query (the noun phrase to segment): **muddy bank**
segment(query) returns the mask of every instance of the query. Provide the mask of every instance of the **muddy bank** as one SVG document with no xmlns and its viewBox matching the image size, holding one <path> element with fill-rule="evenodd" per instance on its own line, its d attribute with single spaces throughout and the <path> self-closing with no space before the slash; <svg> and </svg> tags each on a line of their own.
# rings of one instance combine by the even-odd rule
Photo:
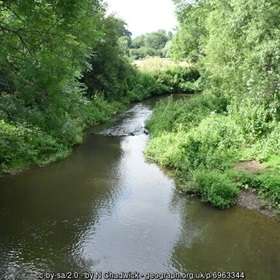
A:
<svg viewBox="0 0 280 280">
<path fill-rule="evenodd" d="M 277 219 L 279 221 L 280 221 L 280 217 L 279 212 L 270 205 L 268 201 L 263 199 L 259 197 L 255 189 L 249 189 L 247 190 L 242 190 L 240 194 L 237 202 L 237 206 L 251 210 L 257 211 L 266 216 Z"/>
</svg>

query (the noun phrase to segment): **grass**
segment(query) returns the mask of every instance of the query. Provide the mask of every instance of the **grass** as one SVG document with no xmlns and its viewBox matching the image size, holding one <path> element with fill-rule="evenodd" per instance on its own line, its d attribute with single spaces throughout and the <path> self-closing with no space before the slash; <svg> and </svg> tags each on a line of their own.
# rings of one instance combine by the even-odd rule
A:
<svg viewBox="0 0 280 280">
<path fill-rule="evenodd" d="M 274 155 L 270 157 L 265 163 L 266 167 L 275 171 L 275 172 L 279 172 L 280 174 L 280 156 Z"/>
<path fill-rule="evenodd" d="M 176 62 L 172 60 L 167 58 L 153 57 L 149 57 L 144 59 L 134 61 L 134 63 L 141 72 L 149 73 L 153 73 L 162 71 L 171 70 L 175 68 L 181 67 L 185 68 L 189 68 L 192 66 L 187 62 L 182 61 L 180 62 Z"/>
</svg>

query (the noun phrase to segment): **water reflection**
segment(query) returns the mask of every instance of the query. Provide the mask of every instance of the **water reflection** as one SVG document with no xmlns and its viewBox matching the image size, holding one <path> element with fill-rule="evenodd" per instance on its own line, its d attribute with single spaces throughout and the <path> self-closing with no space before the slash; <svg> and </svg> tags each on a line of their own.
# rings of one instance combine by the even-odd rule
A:
<svg viewBox="0 0 280 280">
<path fill-rule="evenodd" d="M 75 153 L 67 160 L 50 166 L 46 168 L 33 170 L 17 176 L 1 179 L 0 212 L 0 223 L 1 227 L 0 236 L 0 271 L 3 275 L 9 270 L 15 270 L 15 263 L 24 271 L 35 271 L 45 269 L 50 271 L 69 270 L 77 269 L 75 261 L 72 257 L 72 251 L 83 235 L 85 230 L 90 227 L 93 220 L 98 220 L 97 210 L 106 209 L 117 191 L 114 187 L 114 182 L 117 177 L 115 166 L 121 156 L 120 146 L 120 139 L 101 136 L 89 138 L 83 146 L 79 147 Z M 106 149 L 101 150 L 101 145 L 105 145 Z"/>
<path fill-rule="evenodd" d="M 279 223 L 253 211 L 236 208 L 225 211 L 220 211 L 210 208 L 195 201 L 192 203 L 186 202 L 180 213 L 185 215 L 182 219 L 182 228 L 180 238 L 175 247 L 172 258 L 176 268 L 181 271 L 242 271 L 246 273 L 248 279 L 260 280 L 265 279 L 277 279 L 280 272 L 280 241 L 279 237 L 280 227 Z"/>
<path fill-rule="evenodd" d="M 200 202 L 181 195 L 176 190 L 174 181 L 155 165 L 145 161 L 143 153 L 148 138 L 142 131 L 144 119 L 150 114 L 150 104 L 136 106 L 125 115 L 123 119 L 110 129 L 110 135 L 114 135 L 121 131 L 128 135 L 130 131 L 138 131 L 137 136 L 127 136 L 89 135 L 84 144 L 77 148 L 71 157 L 63 161 L 44 168 L 33 169 L 17 176 L 12 176 L 0 179 L 0 279 L 38 279 L 36 273 L 46 271 L 116 271 L 162 272 L 167 271 L 245 271 L 249 279 L 258 280 L 278 280 L 280 273 L 280 224 L 255 212 L 236 208 L 226 211 L 217 211 Z"/>
<path fill-rule="evenodd" d="M 119 163 L 119 168 L 121 175 L 116 186 L 120 191 L 116 195 L 112 213 L 109 215 L 99 215 L 100 221 L 92 226 L 89 230 L 80 251 L 77 255 L 81 256 L 88 262 L 92 263 L 91 269 L 96 269 L 102 271 L 170 271 L 170 266 L 169 261 L 172 250 L 179 236 L 180 230 L 180 221 L 178 211 L 171 212 L 169 207 L 174 189 L 174 185 L 173 181 L 163 174 L 157 166 L 144 162 L 143 150 L 148 137 L 142 135 L 135 137 L 127 137 L 122 140 L 121 147 L 123 156 Z"/>
</svg>

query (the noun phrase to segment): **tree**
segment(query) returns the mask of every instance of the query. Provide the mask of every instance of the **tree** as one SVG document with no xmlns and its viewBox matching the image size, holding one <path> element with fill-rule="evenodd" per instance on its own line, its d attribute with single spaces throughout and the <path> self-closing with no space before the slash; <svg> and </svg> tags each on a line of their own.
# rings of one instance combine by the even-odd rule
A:
<svg viewBox="0 0 280 280">
<path fill-rule="evenodd" d="M 39 103 L 43 103 L 50 97 L 63 93 L 68 86 L 77 80 L 81 73 L 81 71 L 87 67 L 86 61 L 90 53 L 90 49 L 94 48 L 101 37 L 100 27 L 103 14 L 103 9 L 99 2 L 94 0 L 68 1 L 60 1 L 47 0 L 37 1 L 33 0 L 23 1 L 11 1 L 0 1 L 0 38 L 1 42 L 0 61 L 0 69 L 5 69 L 7 79 L 9 84 L 13 84 L 15 91 L 21 93 L 23 99 L 30 104 Z"/>
<path fill-rule="evenodd" d="M 180 27 L 174 38 L 171 52 L 175 58 L 187 58 L 200 63 L 208 89 L 217 94 L 224 95 L 232 99 L 249 98 L 255 104 L 265 103 L 270 112 L 279 113 L 280 90 L 278 81 L 280 77 L 280 52 L 279 48 L 280 38 L 280 20 L 279 16 L 280 6 L 277 0 L 232 0 L 228 1 L 220 0 L 199 0 L 190 2 L 185 0 L 175 0 Z"/>
<path fill-rule="evenodd" d="M 109 99 L 119 98 L 127 94 L 128 89 L 127 84 L 133 69 L 130 65 L 127 57 L 128 49 L 131 39 L 131 33 L 127 30 L 126 25 L 123 21 L 112 16 L 105 18 L 102 27 L 102 31 L 104 34 L 103 38 L 98 43 L 93 54 L 92 54 L 90 62 L 91 70 L 85 73 L 82 81 L 87 85 L 88 89 L 89 95 L 93 95 L 97 92 L 101 92 Z"/>
<path fill-rule="evenodd" d="M 172 38 L 172 34 L 171 32 L 167 33 L 167 32 L 163 30 L 158 30 L 160 31 L 145 34 L 137 37 L 132 40 L 130 53 L 131 55 L 134 59 L 138 59 L 143 58 L 147 56 L 158 56 L 163 57 L 168 53 L 165 51 L 165 47 L 167 44 Z"/>
<path fill-rule="evenodd" d="M 203 56 L 204 52 L 203 48 L 205 39 L 207 36 L 206 19 L 210 10 L 210 6 L 207 0 L 195 1 L 190 2 L 185 0 L 174 0 L 177 10 L 177 15 L 179 23 L 179 27 L 175 36 L 174 37 L 170 52 L 172 57 L 176 59 L 188 59 L 195 62 L 199 60 L 201 56 Z"/>
</svg>

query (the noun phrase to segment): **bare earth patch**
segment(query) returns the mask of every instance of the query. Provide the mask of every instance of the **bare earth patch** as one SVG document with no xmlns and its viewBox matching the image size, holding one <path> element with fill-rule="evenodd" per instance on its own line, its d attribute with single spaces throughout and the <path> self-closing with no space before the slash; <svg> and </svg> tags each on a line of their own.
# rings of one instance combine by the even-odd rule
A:
<svg viewBox="0 0 280 280">
<path fill-rule="evenodd" d="M 252 161 L 242 161 L 237 164 L 236 163 L 235 170 L 240 171 L 245 171 L 254 174 L 258 173 L 265 170 L 265 166 L 258 161 L 254 160 L 250 160 Z"/>
<path fill-rule="evenodd" d="M 277 215 L 276 213 L 265 201 L 258 197 L 258 196 L 255 190 L 247 190 L 245 191 L 241 191 L 240 195 L 239 196 L 238 201 L 237 203 L 239 207 L 246 208 L 248 209 L 257 211 L 267 216 L 272 217 L 276 217 Z"/>
<path fill-rule="evenodd" d="M 277 213 L 273 209 L 267 202 L 259 197 L 255 189 L 249 189 L 247 190 L 243 190 L 240 194 L 237 203 L 239 207 L 246 208 L 248 209 L 257 211 L 267 216 L 272 217 L 278 217 Z M 257 174 L 265 170 L 266 168 L 265 166 L 258 161 L 254 160 L 250 160 L 252 161 L 242 161 L 236 164 L 237 165 L 233 168 L 237 171 L 243 172 L 247 172 L 253 174 Z"/>
</svg>

